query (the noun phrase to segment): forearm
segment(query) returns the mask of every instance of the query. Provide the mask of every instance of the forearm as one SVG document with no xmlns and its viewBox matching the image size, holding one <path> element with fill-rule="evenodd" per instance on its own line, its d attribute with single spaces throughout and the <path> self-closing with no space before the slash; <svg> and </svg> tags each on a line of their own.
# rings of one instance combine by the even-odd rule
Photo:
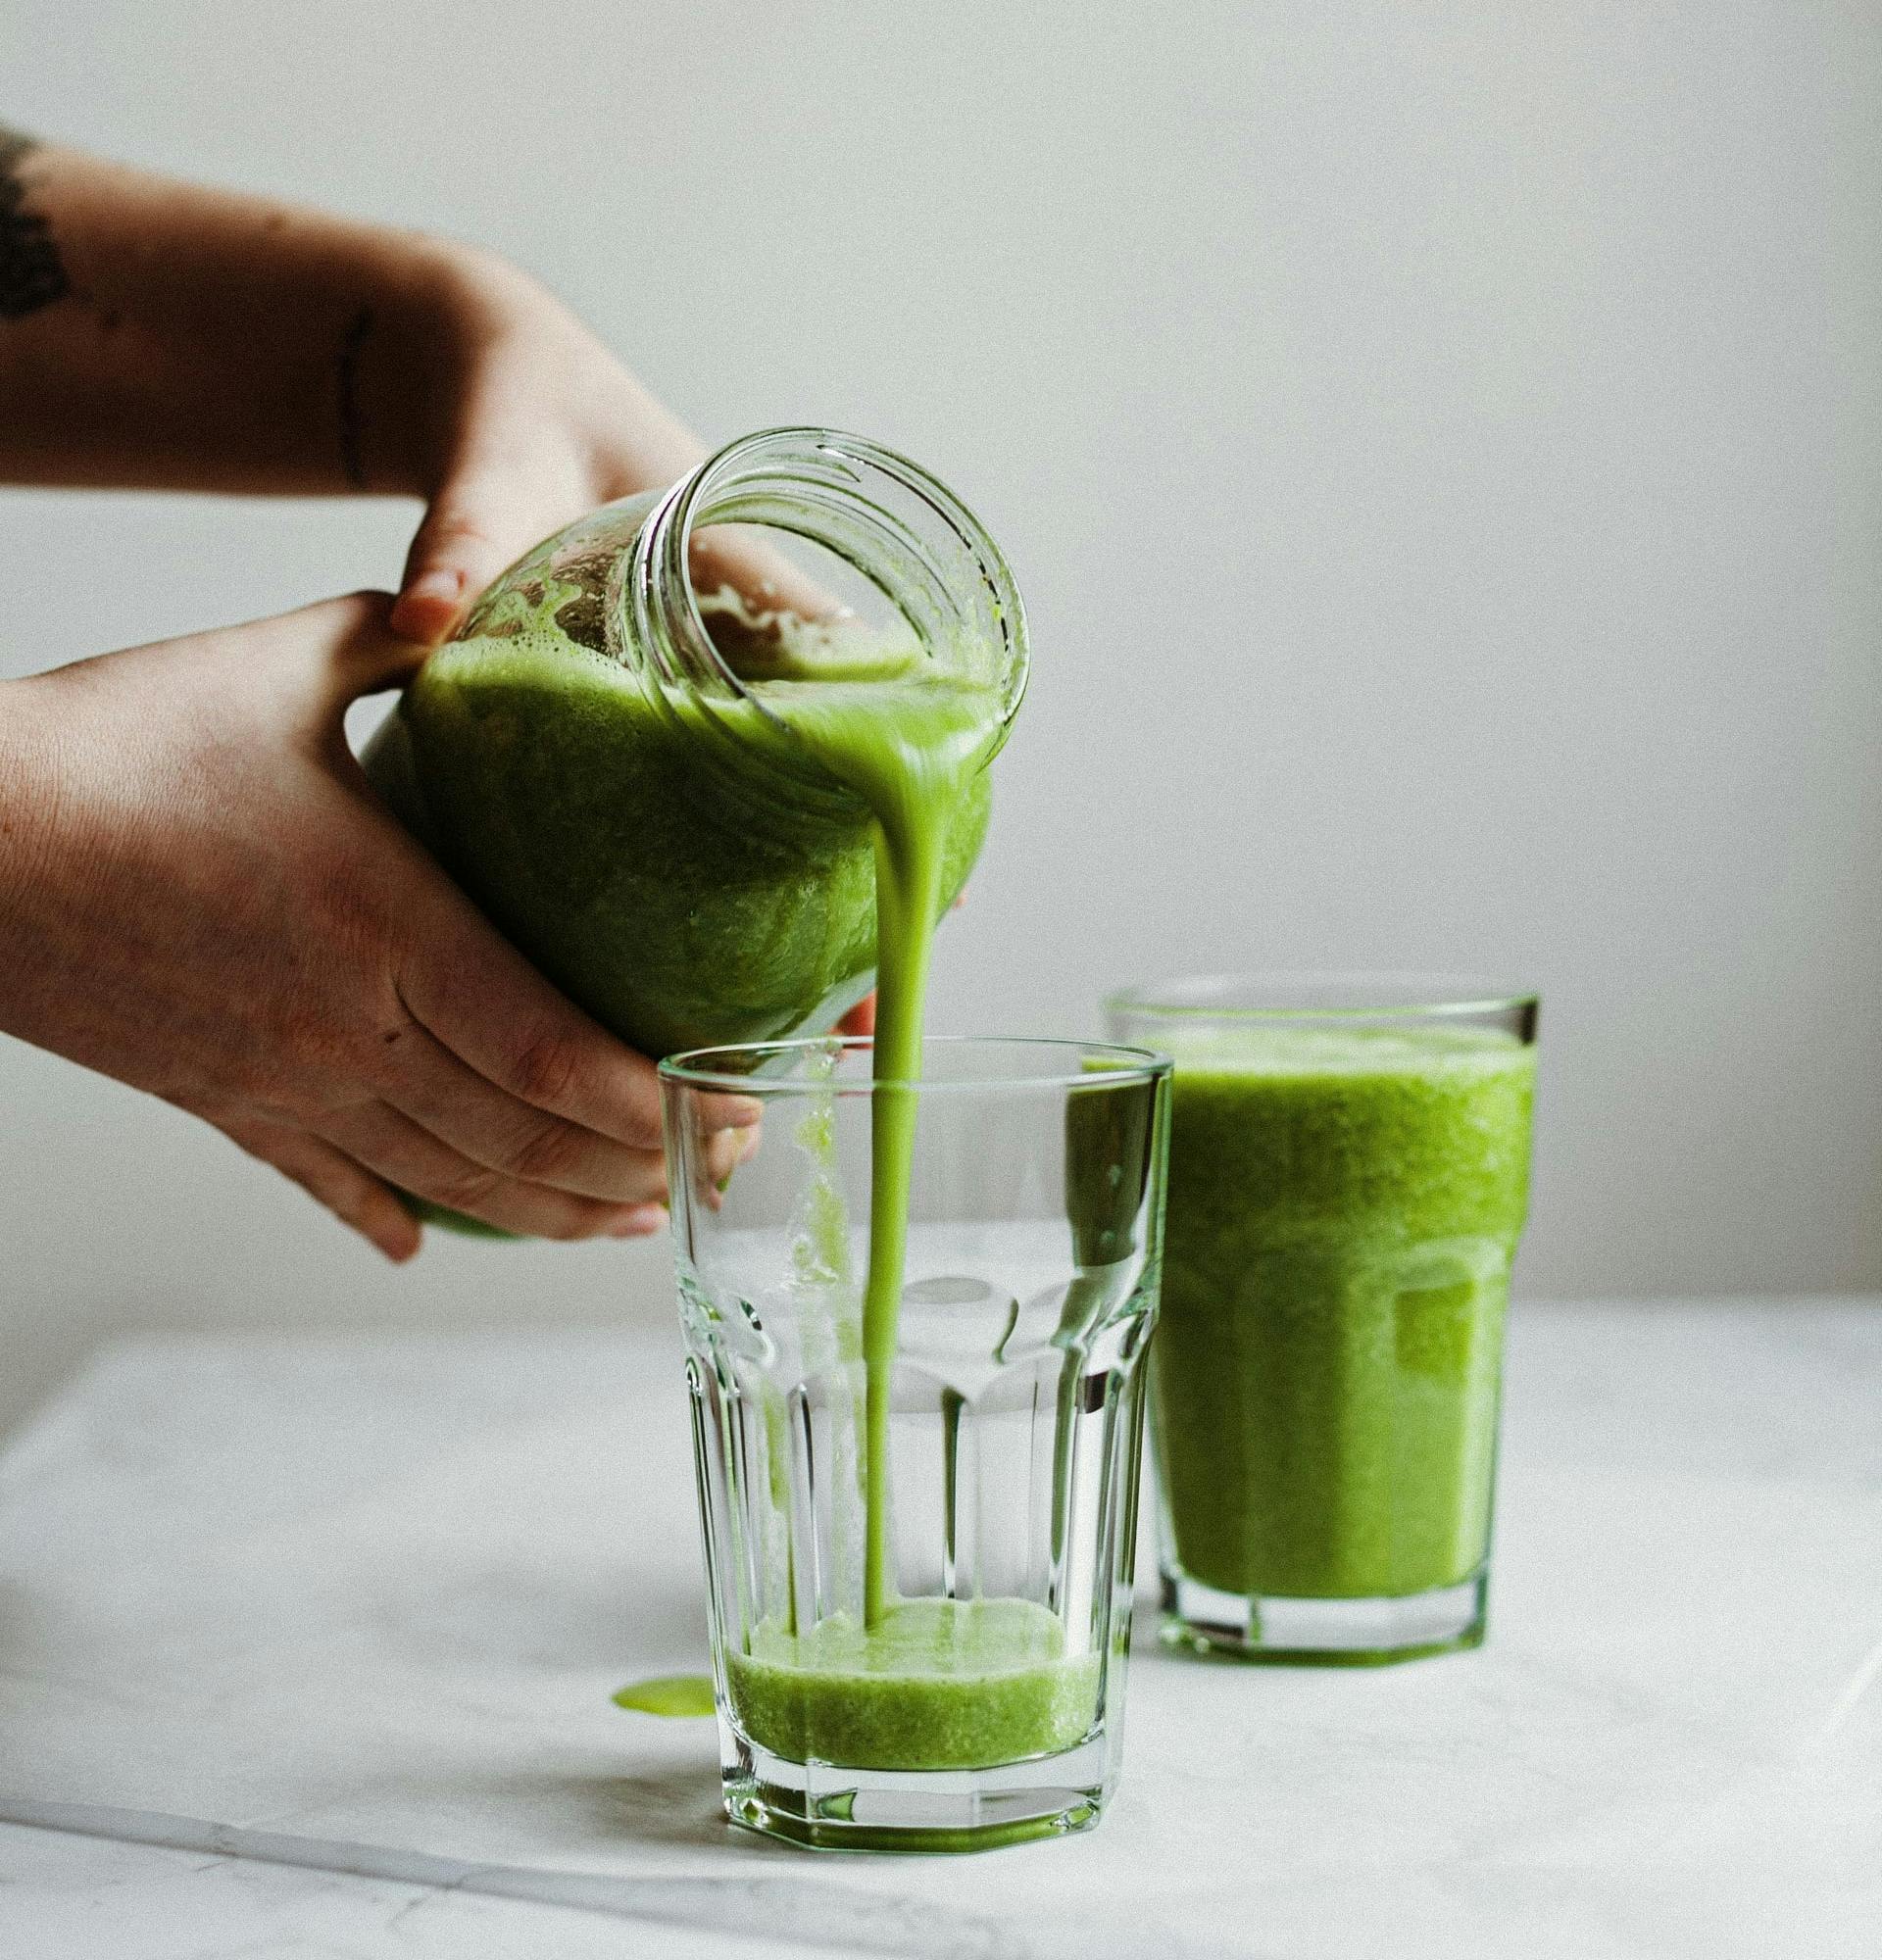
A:
<svg viewBox="0 0 1882 1960">
<path fill-rule="evenodd" d="M 18 950 L 23 940 L 22 899 L 38 878 L 51 832 L 60 815 L 52 755 L 57 739 L 42 710 L 39 685 L 31 678 L 0 679 L 0 943 L 14 950 L 15 956 L 0 961 L 0 1031 L 16 1032 L 13 995 L 23 980 Z"/>
<path fill-rule="evenodd" d="M 164 179 L 0 130 L 0 481 L 314 494 L 362 490 L 428 495 L 441 460 L 426 452 L 437 392 L 455 386 L 468 290 L 488 269 L 465 249 L 265 200 Z"/>
</svg>

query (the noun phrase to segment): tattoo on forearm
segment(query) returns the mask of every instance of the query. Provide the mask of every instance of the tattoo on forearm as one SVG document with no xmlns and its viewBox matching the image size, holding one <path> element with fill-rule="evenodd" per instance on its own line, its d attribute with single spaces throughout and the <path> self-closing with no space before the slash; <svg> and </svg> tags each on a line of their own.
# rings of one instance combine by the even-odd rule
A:
<svg viewBox="0 0 1882 1960">
<path fill-rule="evenodd" d="M 374 324 L 371 309 L 362 309 L 349 323 L 342 341 L 336 368 L 339 448 L 342 470 L 349 487 L 363 491 L 369 487 L 362 447 L 362 419 L 359 398 L 358 371 L 361 355 Z"/>
<path fill-rule="evenodd" d="M 32 136 L 0 125 L 0 319 L 22 318 L 57 302 L 71 292 L 71 284 L 46 218 L 25 210 L 27 189 L 21 172 L 24 162 L 39 144 Z"/>
</svg>

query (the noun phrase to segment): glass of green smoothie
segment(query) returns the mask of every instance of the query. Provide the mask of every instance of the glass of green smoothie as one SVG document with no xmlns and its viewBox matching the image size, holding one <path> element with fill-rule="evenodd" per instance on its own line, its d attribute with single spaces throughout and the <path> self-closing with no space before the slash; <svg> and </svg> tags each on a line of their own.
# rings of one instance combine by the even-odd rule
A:
<svg viewBox="0 0 1882 1960">
<path fill-rule="evenodd" d="M 1096 1823 L 1117 1778 L 1131 1602 L 1145 1347 L 1156 1308 L 1169 1064 L 1145 1052 L 1068 1042 L 925 1039 L 910 1074 L 884 1074 L 868 1041 L 826 1038 L 697 1051 L 663 1062 L 679 1298 L 690 1387 L 726 1808 L 734 1822 L 809 1846 L 954 1851 L 1076 1831 Z M 710 1099 L 729 1090 L 763 1103 L 757 1150 L 728 1180 L 716 1175 Z"/>
<path fill-rule="evenodd" d="M 1277 1662 L 1371 1663 L 1476 1645 L 1484 1636 L 1504 1323 L 1511 1269 L 1526 1211 L 1538 1003 L 1533 993 L 1453 979 L 1389 975 L 1188 978 L 1119 994 L 1107 1004 L 1113 1036 L 1168 1053 L 1175 1059 L 1164 1305 L 1150 1369 L 1166 1642 L 1205 1651 Z"/>
</svg>

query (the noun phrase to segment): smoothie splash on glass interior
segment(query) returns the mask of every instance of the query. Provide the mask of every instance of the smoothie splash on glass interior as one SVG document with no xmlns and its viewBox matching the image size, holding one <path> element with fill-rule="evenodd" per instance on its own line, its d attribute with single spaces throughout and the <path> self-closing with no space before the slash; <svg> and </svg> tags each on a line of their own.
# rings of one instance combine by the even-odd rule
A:
<svg viewBox="0 0 1882 1960">
<path fill-rule="evenodd" d="M 1485 1625 L 1504 1325 L 1511 1270 L 1526 1211 L 1537 1015 L 1535 997 L 1457 982 L 1387 977 L 1353 980 L 1187 979 L 1115 997 L 1108 1007 L 1113 1034 L 1168 1052 L 1175 1063 L 1164 1303 L 1151 1373 L 1166 1641 L 1255 1660 L 1378 1662 L 1478 1643 Z"/>
</svg>

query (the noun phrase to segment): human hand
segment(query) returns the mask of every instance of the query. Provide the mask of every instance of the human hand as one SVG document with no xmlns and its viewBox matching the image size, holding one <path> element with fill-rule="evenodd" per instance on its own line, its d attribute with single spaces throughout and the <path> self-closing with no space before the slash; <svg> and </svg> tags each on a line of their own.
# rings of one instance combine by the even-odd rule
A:
<svg viewBox="0 0 1882 1960">
<path fill-rule="evenodd" d="M 666 1183 L 655 1069 L 569 1003 L 509 945 L 377 802 L 346 748 L 341 722 L 349 702 L 401 681 L 421 656 L 391 633 L 385 597 L 360 594 L 266 620 L 102 657 L 0 686 L 0 1028 L 192 1110 L 291 1178 L 395 1260 L 417 1251 L 421 1233 L 394 1185 L 516 1233 L 563 1239 L 648 1234 L 663 1224 Z M 748 1099 L 725 1097 L 716 1111 L 723 1172 L 730 1174 L 760 1111 Z"/>
<path fill-rule="evenodd" d="M 706 457 L 706 445 L 647 391 L 573 314 L 536 281 L 491 255 L 452 248 L 447 275 L 435 280 L 416 341 L 409 331 L 404 365 L 421 391 L 414 429 L 402 439 L 428 506 L 408 557 L 392 626 L 414 642 L 430 645 L 446 636 L 488 584 L 527 549 L 603 503 L 672 484 Z M 694 579 L 704 593 L 729 584 L 760 610 L 817 618 L 833 611 L 832 599 L 750 525 L 708 528 L 693 539 Z"/>
<path fill-rule="evenodd" d="M 411 547 L 391 625 L 408 639 L 430 645 L 444 637 L 489 583 L 529 547 L 603 503 L 675 481 L 706 454 L 700 441 L 650 395 L 565 305 L 526 275 L 488 254 L 459 251 L 428 314 L 428 343 L 414 458 L 428 509 Z"/>
</svg>

